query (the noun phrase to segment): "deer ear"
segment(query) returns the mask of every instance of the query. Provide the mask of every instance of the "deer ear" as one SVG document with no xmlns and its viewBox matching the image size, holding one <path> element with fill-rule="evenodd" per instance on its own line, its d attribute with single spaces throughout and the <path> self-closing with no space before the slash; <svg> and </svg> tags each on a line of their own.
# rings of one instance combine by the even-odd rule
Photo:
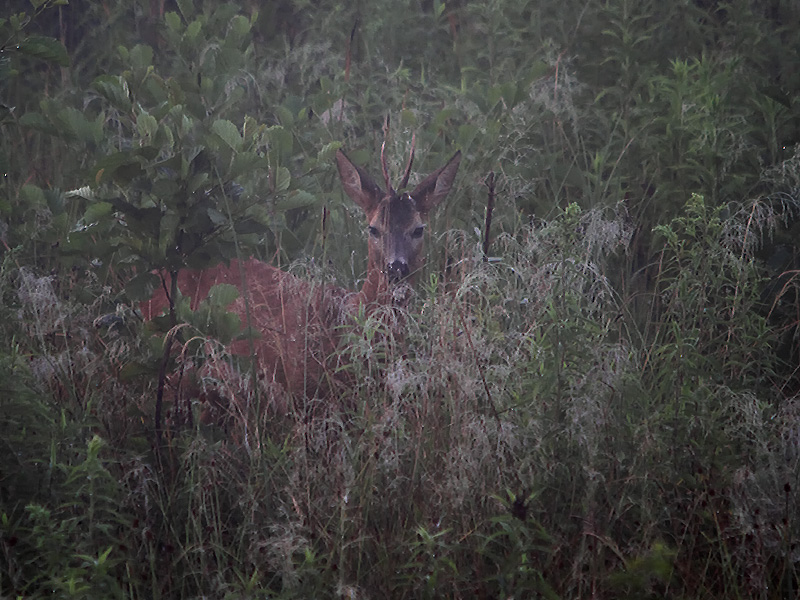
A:
<svg viewBox="0 0 800 600">
<path fill-rule="evenodd" d="M 446 165 L 428 176 L 416 186 L 411 195 L 414 200 L 419 211 L 424 214 L 428 213 L 438 205 L 447 195 L 450 191 L 460 164 L 461 154 L 459 150 L 449 161 Z"/>
<path fill-rule="evenodd" d="M 356 165 L 347 157 L 343 151 L 337 150 L 336 159 L 341 180 L 345 193 L 369 215 L 373 212 L 384 197 L 384 192 L 364 170 Z"/>
</svg>

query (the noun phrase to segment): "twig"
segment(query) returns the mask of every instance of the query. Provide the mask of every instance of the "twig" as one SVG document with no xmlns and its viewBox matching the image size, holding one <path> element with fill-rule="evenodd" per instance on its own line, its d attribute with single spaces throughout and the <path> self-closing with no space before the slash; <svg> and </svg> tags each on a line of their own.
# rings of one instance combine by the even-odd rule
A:
<svg viewBox="0 0 800 600">
<path fill-rule="evenodd" d="M 357 29 L 359 25 L 359 20 L 357 17 L 352 27 L 347 45 L 345 56 L 346 56 L 345 71 L 345 82 L 349 82 L 350 71 L 351 67 L 352 55 L 352 49 L 353 43 Z"/>
<path fill-rule="evenodd" d="M 495 175 L 494 171 L 490 171 L 485 181 L 485 184 L 488 188 L 487 203 L 485 221 L 483 248 L 484 261 L 488 261 L 490 241 L 490 234 L 493 210 L 495 199 Z"/>
<path fill-rule="evenodd" d="M 479 359 L 478 354 L 473 343 L 468 327 L 460 306 L 456 310 L 469 347 L 471 351 L 482 382 L 487 399 L 487 403 L 492 415 L 495 419 L 499 429 L 502 425 L 499 415 L 492 398 L 491 392 L 485 377 L 484 370 L 481 365 Z"/>
</svg>

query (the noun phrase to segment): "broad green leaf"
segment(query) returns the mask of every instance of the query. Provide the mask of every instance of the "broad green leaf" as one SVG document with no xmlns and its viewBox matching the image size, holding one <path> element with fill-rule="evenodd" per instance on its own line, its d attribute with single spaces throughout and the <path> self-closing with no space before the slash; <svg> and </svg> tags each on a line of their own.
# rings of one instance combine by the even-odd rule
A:
<svg viewBox="0 0 800 600">
<path fill-rule="evenodd" d="M 416 127 L 418 122 L 416 115 L 412 110 L 408 109 L 404 109 L 401 113 L 401 123 L 404 127 L 408 127 L 412 128 Z"/>
<path fill-rule="evenodd" d="M 194 13 L 194 6 L 192 0 L 177 0 L 177 4 L 180 11 L 184 18 L 187 22 Z"/>
<path fill-rule="evenodd" d="M 276 203 L 276 209 L 282 211 L 290 210 L 303 207 L 312 206 L 317 204 L 318 200 L 316 196 L 304 190 L 294 190 L 288 194 L 277 202 Z"/>
<path fill-rule="evenodd" d="M 175 237 L 181 216 L 174 211 L 168 211 L 163 215 L 161 215 L 159 226 L 159 252 L 166 254 L 175 247 Z"/>
<path fill-rule="evenodd" d="M 174 198 L 179 194 L 180 188 L 178 184 L 175 180 L 165 177 L 161 177 L 154 182 L 151 191 L 152 196 L 170 205 L 174 202 Z"/>
<path fill-rule="evenodd" d="M 153 51 L 150 46 L 141 44 L 136 46 L 130 50 L 129 57 L 131 64 L 134 68 L 145 69 L 153 64 Z"/>
<path fill-rule="evenodd" d="M 268 227 L 261 223 L 252 219 L 246 219 L 242 220 L 236 220 L 234 223 L 234 229 L 238 235 L 263 234 L 268 230 Z"/>
<path fill-rule="evenodd" d="M 241 332 L 241 318 L 235 313 L 231 312 L 227 312 L 217 317 L 216 325 L 214 333 L 219 339 L 225 343 L 230 343 Z"/>
<path fill-rule="evenodd" d="M 205 186 L 209 179 L 209 174 L 206 172 L 202 172 L 193 176 L 190 180 L 187 187 L 189 193 L 194 193 L 198 191 L 201 187 Z"/>
<path fill-rule="evenodd" d="M 228 32 L 226 38 L 226 43 L 236 47 L 240 47 L 247 37 L 250 31 L 250 23 L 248 19 L 241 15 L 236 15 L 231 20 L 228 27 Z"/>
<path fill-rule="evenodd" d="M 266 159 L 253 152 L 242 152 L 235 155 L 228 176 L 233 179 L 235 179 L 258 169 L 263 169 L 267 167 Z"/>
<path fill-rule="evenodd" d="M 33 56 L 47 61 L 54 62 L 62 66 L 69 66 L 70 62 L 69 56 L 66 49 L 61 42 L 53 38 L 35 35 L 36 36 L 30 36 L 21 42 L 18 46 L 19 51 L 30 56 Z"/>
<path fill-rule="evenodd" d="M 69 232 L 65 239 L 60 243 L 59 252 L 65 256 L 87 256 L 90 252 L 92 256 L 97 256 L 97 245 L 98 240 L 94 236 L 95 231 L 93 226 L 86 226 L 77 230 Z"/>
<path fill-rule="evenodd" d="M 119 180 L 126 182 L 141 173 L 141 165 L 139 159 L 131 151 L 125 151 L 102 157 L 94 166 L 94 178 L 96 183 L 100 183 L 104 181 Z"/>
<path fill-rule="evenodd" d="M 317 162 L 321 164 L 326 163 L 333 161 L 336 151 L 342 147 L 341 142 L 332 142 L 324 146 L 318 151 L 317 158 Z"/>
<path fill-rule="evenodd" d="M 207 299 L 208 303 L 212 306 L 223 308 L 228 306 L 239 297 L 239 292 L 236 286 L 229 284 L 216 284 L 210 290 Z"/>
<path fill-rule="evenodd" d="M 448 125 L 447 122 L 449 119 L 457 117 L 458 113 L 456 109 L 452 108 L 445 108 L 436 114 L 433 121 L 433 125 L 436 129 L 440 129 L 444 128 Z"/>
<path fill-rule="evenodd" d="M 155 117 L 146 113 L 140 113 L 137 118 L 137 130 L 140 136 L 148 141 L 152 141 L 158 129 L 158 123 Z"/>
<path fill-rule="evenodd" d="M 51 135 L 56 135 L 57 131 L 51 122 L 46 119 L 41 113 L 35 112 L 27 112 L 20 117 L 20 124 L 25 127 L 33 129 Z"/>
<path fill-rule="evenodd" d="M 242 128 L 242 134 L 245 141 L 248 145 L 251 145 L 259 143 L 258 136 L 266 128 L 251 116 L 245 116 Z"/>
<path fill-rule="evenodd" d="M 65 195 L 60 192 L 60 190 L 54 190 L 53 188 L 45 190 L 45 198 L 49 209 L 54 216 L 63 214 L 65 210 Z"/>
<path fill-rule="evenodd" d="M 235 151 L 239 151 L 241 149 L 243 141 L 236 125 L 229 121 L 222 119 L 217 119 L 212 125 L 212 131 L 222 139 L 229 147 Z"/>
<path fill-rule="evenodd" d="M 93 88 L 110 102 L 115 107 L 126 112 L 131 109 L 131 102 L 127 82 L 123 77 L 108 75 L 101 75 L 94 80 L 91 84 Z"/>
<path fill-rule="evenodd" d="M 112 203 L 101 201 L 91 203 L 87 208 L 82 218 L 82 220 L 85 225 L 89 225 L 100 221 L 111 214 L 113 210 Z"/>
<path fill-rule="evenodd" d="M 50 124 L 40 113 L 27 113 L 20 119 L 23 125 L 45 132 L 52 135 L 57 135 L 66 139 L 97 143 L 102 139 L 103 131 L 102 132 L 103 119 L 93 121 L 89 121 L 81 111 L 71 107 L 61 108 L 56 102 L 42 100 L 41 105 L 43 110 L 50 118 Z"/>
<path fill-rule="evenodd" d="M 20 191 L 20 198 L 29 206 L 46 206 L 47 202 L 43 190 L 38 186 L 31 184 L 24 184 Z"/>
<path fill-rule="evenodd" d="M 294 121 L 293 112 L 289 109 L 283 106 L 279 105 L 274 108 L 274 113 L 278 121 L 282 126 L 287 127 L 293 127 Z"/>
<path fill-rule="evenodd" d="M 200 19 L 190 22 L 183 37 L 184 42 L 189 44 L 191 46 L 193 45 L 200 33 L 202 26 Z"/>
<path fill-rule="evenodd" d="M 466 123 L 459 126 L 458 130 L 457 141 L 458 146 L 463 149 L 467 149 L 471 147 L 471 143 L 479 133 L 479 128 L 472 124 L 466 124 Z"/>
<path fill-rule="evenodd" d="M 209 208 L 207 211 L 207 214 L 211 222 L 216 226 L 222 226 L 227 225 L 228 221 L 227 217 L 219 211 L 213 208 Z"/>
<path fill-rule="evenodd" d="M 119 371 L 119 377 L 122 382 L 130 382 L 141 376 L 153 376 L 158 373 L 158 369 L 154 366 L 149 366 L 141 362 L 133 361 L 125 364 Z"/>
<path fill-rule="evenodd" d="M 176 33 L 180 33 L 181 28 L 181 20 L 179 15 L 173 11 L 169 11 L 164 15 L 164 19 L 167 26 L 170 30 Z"/>
<path fill-rule="evenodd" d="M 138 301 L 148 299 L 153 293 L 153 291 L 161 286 L 161 280 L 157 275 L 151 272 L 148 272 L 137 275 L 129 280 L 125 286 L 125 290 L 127 297 L 133 301 Z"/>
<path fill-rule="evenodd" d="M 285 191 L 289 188 L 291 181 L 291 175 L 289 171 L 286 167 L 278 167 L 272 172 L 273 180 L 273 188 L 276 193 L 280 193 Z"/>
<path fill-rule="evenodd" d="M 293 139 L 291 132 L 278 125 L 267 128 L 267 135 L 269 142 L 269 153 L 272 164 L 283 164 L 287 162 L 292 155 Z"/>
</svg>

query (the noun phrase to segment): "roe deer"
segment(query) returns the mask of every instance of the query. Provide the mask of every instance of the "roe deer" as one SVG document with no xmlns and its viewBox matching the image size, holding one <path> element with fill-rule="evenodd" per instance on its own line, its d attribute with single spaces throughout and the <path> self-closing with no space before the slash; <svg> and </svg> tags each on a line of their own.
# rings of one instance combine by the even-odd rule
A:
<svg viewBox="0 0 800 600">
<path fill-rule="evenodd" d="M 335 286 L 316 284 L 254 259 L 232 262 L 228 267 L 222 264 L 202 271 L 180 271 L 177 285 L 182 295 L 190 297 L 192 310 L 208 295 L 212 286 L 222 283 L 232 284 L 239 289 L 239 297 L 227 308 L 240 317 L 243 328 L 249 324 L 259 337 L 235 341 L 230 346 L 231 353 L 250 356 L 252 342 L 255 352 L 259 379 L 278 382 L 289 393 L 311 397 L 331 391 L 337 366 L 334 356 L 343 328 L 363 306 L 367 314 L 379 306 L 391 305 L 394 287 L 401 282 L 412 282 L 421 265 L 424 230 L 430 212 L 449 194 L 462 157 L 459 151 L 442 167 L 427 177 L 409 193 L 403 190 L 407 186 L 414 154 L 412 149 L 399 190 L 392 189 L 383 150 L 381 160 L 386 189 L 382 189 L 363 169 L 356 166 L 340 149 L 335 156 L 344 191 L 365 213 L 368 232 L 368 263 L 366 275 L 361 292 L 351 292 Z M 165 290 L 160 290 L 140 307 L 146 319 L 151 319 L 169 305 Z"/>
</svg>

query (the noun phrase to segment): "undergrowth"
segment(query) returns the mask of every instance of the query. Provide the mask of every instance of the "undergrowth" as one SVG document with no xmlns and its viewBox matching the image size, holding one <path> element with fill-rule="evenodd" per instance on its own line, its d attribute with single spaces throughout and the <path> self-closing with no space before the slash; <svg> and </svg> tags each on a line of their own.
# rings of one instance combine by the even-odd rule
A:
<svg viewBox="0 0 800 600">
<path fill-rule="evenodd" d="M 173 5 L 110 2 L 77 12 L 59 2 L 14 3 L 13 14 L 0 14 L 0 167 L 4 174 L 0 204 L 0 575 L 0 596 L 78 598 L 795 598 L 798 592 L 798 491 L 800 468 L 797 224 L 800 207 L 796 66 L 785 58 L 798 48 L 797 7 L 787 2 L 455 2 L 381 2 L 369 10 L 336 2 L 278 2 L 259 8 L 181 0 Z M 316 283 L 356 289 L 365 270 L 361 216 L 339 194 L 332 158 L 338 147 L 375 174 L 384 139 L 390 173 L 402 172 L 413 136 L 418 147 L 414 173 L 427 173 L 459 147 L 465 157 L 453 194 L 429 227 L 427 262 L 406 309 L 354 315 L 336 355 L 346 385 L 329 398 L 293 398 L 226 349 L 239 325 L 225 310 L 229 289 L 196 311 L 178 305 L 175 317 L 145 325 L 138 305 L 167 274 L 253 255 Z M 497 182 L 492 229 L 484 231 L 489 180 Z"/>
</svg>

